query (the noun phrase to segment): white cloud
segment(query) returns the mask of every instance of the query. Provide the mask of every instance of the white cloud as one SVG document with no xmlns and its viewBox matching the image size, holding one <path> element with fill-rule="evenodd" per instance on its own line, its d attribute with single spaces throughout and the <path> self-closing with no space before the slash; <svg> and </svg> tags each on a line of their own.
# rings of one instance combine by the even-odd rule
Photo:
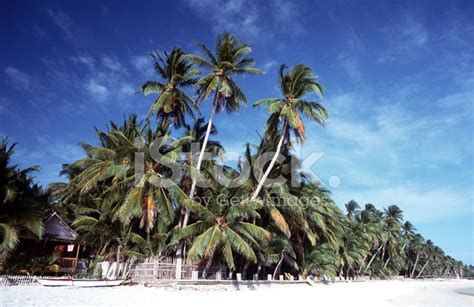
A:
<svg viewBox="0 0 474 307">
<path fill-rule="evenodd" d="M 80 54 L 73 56 L 70 57 L 70 58 L 74 63 L 78 64 L 82 64 L 86 66 L 88 68 L 92 70 L 95 68 L 95 59 L 90 55 L 86 53 L 80 53 Z"/>
<path fill-rule="evenodd" d="M 429 41 L 430 37 L 429 33 L 420 19 L 408 14 L 404 14 L 398 23 L 381 29 L 388 46 L 387 50 L 379 56 L 378 61 L 383 62 L 389 62 L 419 55 L 418 51 L 426 46 Z"/>
<path fill-rule="evenodd" d="M 74 39 L 73 26 L 73 22 L 71 18 L 61 10 L 56 10 L 48 9 L 47 12 L 48 15 L 55 25 L 58 26 L 63 33 L 66 39 L 70 40 Z"/>
<path fill-rule="evenodd" d="M 304 29 L 300 20 L 301 6 L 295 4 L 289 1 L 275 0 L 265 2 L 261 2 L 248 0 L 191 0 L 184 3 L 191 8 L 191 10 L 204 20 L 210 22 L 214 32 L 219 33 L 226 31 L 234 33 L 241 37 L 248 39 L 268 40 L 272 39 L 277 32 L 292 33 L 293 35 L 301 33 Z M 209 14 L 218 8 L 219 13 L 215 14 Z"/>
<path fill-rule="evenodd" d="M 132 98 L 134 95 L 136 91 L 129 83 L 122 83 L 117 94 L 117 97 L 120 102 L 125 103 L 124 105 L 127 106 L 127 104 L 128 100 Z"/>
<path fill-rule="evenodd" d="M 141 55 L 139 56 L 135 56 L 131 57 L 130 62 L 133 67 L 140 73 L 145 76 L 148 77 L 152 76 L 154 73 L 154 71 L 152 59 L 150 56 Z"/>
<path fill-rule="evenodd" d="M 363 205 L 367 203 L 372 203 L 378 207 L 381 208 L 394 204 L 398 205 L 404 212 L 405 219 L 415 223 L 432 222 L 445 219 L 456 216 L 473 213 L 473 209 L 470 205 L 474 200 L 467 195 L 465 195 L 463 190 L 456 189 L 456 187 L 452 187 L 436 188 L 437 189 L 406 186 L 395 186 L 386 188 L 363 190 L 353 190 L 343 193 L 339 193 L 336 191 L 334 195 L 339 204 L 342 205 L 351 199 L 355 199 L 359 204 Z"/>
<path fill-rule="evenodd" d="M 90 79 L 86 84 L 86 88 L 90 95 L 98 99 L 99 100 L 104 101 L 109 95 L 109 91 L 106 86 L 105 86 L 94 79 Z"/>
<path fill-rule="evenodd" d="M 230 1 L 220 0 L 216 1 L 210 0 L 192 0 L 187 2 L 186 2 L 191 8 L 195 12 L 201 17 L 211 21 L 213 25 L 213 30 L 216 32 L 228 31 L 233 32 L 244 32 L 249 36 L 256 37 L 259 33 L 260 28 L 259 26 L 257 9 L 255 3 L 247 0 L 238 0 Z M 217 14 L 210 14 L 209 12 L 216 10 L 218 7 L 219 13 Z"/>
<path fill-rule="evenodd" d="M 4 114 L 8 112 L 8 104 L 11 103 L 9 99 L 3 97 L 1 98 L 0 99 L 0 114 Z"/>
<path fill-rule="evenodd" d="M 14 67 L 10 66 L 9 66 L 4 69 L 4 72 L 8 78 L 9 81 L 11 85 L 15 88 L 19 90 L 29 90 L 32 85 L 32 79 L 30 75 Z"/>
<path fill-rule="evenodd" d="M 277 62 L 273 60 L 269 61 L 265 63 L 264 63 L 262 67 L 265 72 L 266 73 L 277 66 Z"/>
<path fill-rule="evenodd" d="M 400 94 L 385 92 L 382 98 L 369 98 L 359 93 L 350 93 L 324 98 L 331 102 L 328 106 L 331 116 L 324 131 L 320 129 L 307 129 L 308 142 L 303 149 L 303 158 L 312 152 L 322 151 L 326 154 L 311 168 L 326 185 L 330 176 L 339 176 L 342 183 L 338 188 L 332 189 L 340 206 L 352 198 L 362 203 L 372 202 L 381 206 L 387 206 L 393 203 L 400 205 L 407 213 L 407 218 L 414 221 L 431 221 L 472 211 L 472 182 L 468 180 L 473 176 L 472 170 L 464 167 L 473 157 L 473 141 L 470 132 L 460 133 L 459 129 L 472 120 L 473 108 L 470 91 L 449 92 L 435 100 L 414 95 L 411 99 L 419 102 L 424 109 L 423 99 L 429 100 L 430 112 L 410 110 L 411 100 L 403 99 L 404 104 L 391 102 L 400 101 L 397 96 L 406 96 L 413 89 L 401 89 Z"/>
<path fill-rule="evenodd" d="M 32 175 L 42 184 L 47 184 L 61 180 L 59 174 L 62 169 L 62 164 L 70 163 L 84 156 L 84 152 L 80 146 L 66 142 L 57 140 L 47 137 L 40 137 L 36 146 L 28 150 L 22 147 L 17 148 L 14 158 L 23 167 L 28 167 L 32 165 L 39 165 L 42 170 L 39 172 Z"/>
<path fill-rule="evenodd" d="M 123 68 L 121 64 L 118 60 L 108 56 L 103 56 L 102 59 L 102 64 L 107 68 L 113 71 L 121 71 L 123 74 Z"/>
</svg>

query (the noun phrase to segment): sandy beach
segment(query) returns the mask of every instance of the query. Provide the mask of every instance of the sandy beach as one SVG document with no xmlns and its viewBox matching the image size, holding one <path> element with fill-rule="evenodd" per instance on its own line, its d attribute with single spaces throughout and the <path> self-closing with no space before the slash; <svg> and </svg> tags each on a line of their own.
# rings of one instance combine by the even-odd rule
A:
<svg viewBox="0 0 474 307">
<path fill-rule="evenodd" d="M 0 306 L 154 306 L 247 306 L 257 304 L 268 306 L 323 305 L 352 306 L 474 306 L 474 281 L 371 281 L 354 283 L 339 283 L 328 285 L 317 285 L 313 287 L 302 285 L 286 285 L 250 287 L 246 286 L 236 287 L 203 287 L 199 290 L 183 288 L 149 288 L 142 286 L 127 286 L 112 288 L 46 288 L 39 286 L 13 286 L 0 288 Z"/>
</svg>

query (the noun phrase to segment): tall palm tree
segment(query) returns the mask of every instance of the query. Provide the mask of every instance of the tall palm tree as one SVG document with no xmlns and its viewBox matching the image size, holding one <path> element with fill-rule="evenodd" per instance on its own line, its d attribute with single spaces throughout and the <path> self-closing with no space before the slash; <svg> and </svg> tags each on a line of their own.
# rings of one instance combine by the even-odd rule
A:
<svg viewBox="0 0 474 307">
<path fill-rule="evenodd" d="M 272 113 L 267 123 L 267 133 L 277 133 L 278 126 L 281 124 L 280 138 L 277 145 L 275 153 L 251 198 L 253 201 L 257 198 L 281 151 L 284 140 L 286 140 L 289 147 L 291 143 L 290 136 L 290 131 L 293 131 L 297 139 L 303 143 L 305 140 L 305 128 L 301 118 L 301 114 L 314 121 L 324 126 L 327 116 L 327 110 L 319 103 L 310 101 L 303 99 L 306 95 L 312 92 L 322 97 L 323 93 L 323 88 L 317 81 L 317 76 L 315 76 L 310 68 L 302 64 L 297 65 L 286 72 L 287 66 L 283 64 L 279 70 L 279 87 L 283 98 L 268 98 L 257 101 L 253 106 L 267 105 L 267 110 Z"/>
<path fill-rule="evenodd" d="M 209 71 L 195 83 L 199 99 L 201 103 L 214 93 L 214 98 L 212 104 L 212 109 L 207 126 L 206 134 L 201 149 L 196 166 L 197 171 L 200 171 L 204 156 L 216 113 L 224 109 L 230 112 L 234 112 L 238 110 L 241 104 L 246 104 L 246 98 L 244 94 L 237 84 L 232 78 L 233 75 L 241 75 L 250 74 L 254 75 L 263 73 L 262 71 L 253 67 L 255 62 L 253 58 L 246 56 L 252 51 L 249 45 L 240 43 L 236 37 L 228 33 L 218 36 L 216 47 L 215 54 L 205 45 L 200 45 L 203 56 L 193 55 L 186 56 L 196 64 Z M 176 274 L 179 279 L 182 260 L 182 248 L 180 245 L 177 250 L 177 269 Z M 194 178 L 188 196 L 193 199 L 198 179 Z M 180 227 L 187 227 L 190 211 L 185 209 L 185 214 Z"/>
<path fill-rule="evenodd" d="M 212 109 L 207 126 L 206 134 L 204 139 L 196 166 L 196 170 L 200 170 L 203 159 L 207 146 L 208 139 L 211 132 L 216 113 L 224 109 L 230 112 L 238 111 L 241 104 L 246 104 L 247 101 L 245 95 L 232 78 L 233 75 L 241 75 L 250 74 L 254 75 L 263 73 L 262 71 L 253 67 L 256 61 L 252 58 L 247 56 L 251 51 L 250 45 L 240 43 L 236 37 L 228 33 L 218 36 L 216 47 L 215 54 L 205 45 L 200 45 L 203 56 L 193 55 L 186 56 L 195 63 L 209 72 L 198 80 L 195 85 L 201 103 L 214 93 L 214 98 L 212 104 Z M 188 197 L 193 198 L 197 182 L 194 178 Z M 182 226 L 185 227 L 188 221 L 189 211 L 187 211 Z"/>
<path fill-rule="evenodd" d="M 166 122 L 171 121 L 177 127 L 185 126 L 185 114 L 189 114 L 194 118 L 193 109 L 199 110 L 193 98 L 186 93 L 185 88 L 193 85 L 196 81 L 196 76 L 201 72 L 193 68 L 193 63 L 187 59 L 182 49 L 176 47 L 169 53 L 165 51 L 163 57 L 156 51 L 150 55 L 153 57 L 156 74 L 161 77 L 162 81 L 148 81 L 141 87 L 140 91 L 145 95 L 158 94 L 158 96 L 152 105 L 148 113 L 149 118 L 154 112 L 158 118 Z"/>
</svg>

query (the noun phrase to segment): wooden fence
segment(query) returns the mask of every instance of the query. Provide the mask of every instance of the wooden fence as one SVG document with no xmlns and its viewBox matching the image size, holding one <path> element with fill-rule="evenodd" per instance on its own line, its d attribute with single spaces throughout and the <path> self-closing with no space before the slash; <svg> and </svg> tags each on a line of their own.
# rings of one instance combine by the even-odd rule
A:
<svg viewBox="0 0 474 307">
<path fill-rule="evenodd" d="M 173 258 L 167 258 L 163 259 L 157 258 L 150 258 L 142 262 L 137 264 L 132 268 L 130 273 L 130 277 L 135 280 L 152 280 L 156 279 L 165 280 L 172 280 L 176 279 L 176 264 Z M 181 272 L 181 279 L 193 279 L 193 271 L 198 274 L 202 272 L 197 273 L 200 269 L 197 265 L 183 264 Z M 221 267 L 213 266 L 208 270 L 208 278 L 215 278 L 216 273 L 223 271 Z M 221 275 L 225 278 L 224 274 Z"/>
<path fill-rule="evenodd" d="M 4 286 L 25 285 L 37 285 L 38 283 L 36 279 L 37 277 L 41 277 L 39 276 L 25 275 L 0 275 L 0 286 Z M 65 277 L 51 276 L 41 276 L 42 277 L 46 277 L 49 279 L 60 279 Z"/>
</svg>

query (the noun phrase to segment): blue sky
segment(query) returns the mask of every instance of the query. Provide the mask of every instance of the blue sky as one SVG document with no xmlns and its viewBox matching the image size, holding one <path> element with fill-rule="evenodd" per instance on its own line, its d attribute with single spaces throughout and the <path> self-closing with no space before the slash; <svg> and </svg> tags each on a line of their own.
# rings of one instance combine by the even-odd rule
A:
<svg viewBox="0 0 474 307">
<path fill-rule="evenodd" d="M 362 205 L 370 201 L 380 208 L 393 204 L 399 205 L 424 236 L 431 239 L 449 254 L 468 263 L 473 263 L 474 119 L 474 5 L 468 1 L 386 1 L 323 1 L 316 4 L 311 1 L 193 1 L 146 1 L 139 4 L 122 1 L 2 1 L 0 24 L 1 39 L 0 58 L 0 137 L 9 137 L 12 142 L 18 142 L 16 162 L 25 167 L 36 163 L 43 169 L 35 176 L 42 185 L 61 180 L 58 175 L 62 165 L 82 156 L 78 141 L 95 142 L 94 127 L 104 129 L 108 120 L 121 120 L 124 114 L 136 113 L 144 117 L 153 98 L 133 94 L 144 81 L 155 78 L 148 54 L 152 49 L 167 50 L 178 44 L 188 52 L 197 52 L 197 44 L 202 42 L 213 47 L 216 33 L 230 31 L 252 45 L 258 67 L 267 71 L 264 76 L 237 79 L 251 103 L 258 99 L 279 95 L 275 84 L 277 67 L 282 63 L 293 65 L 303 62 L 315 70 L 326 90 L 323 102 L 331 116 L 325 129 L 307 124 L 307 142 L 302 150 L 303 157 L 315 152 L 324 154 L 311 169 L 325 185 L 333 175 L 340 178 L 340 186 L 331 189 L 338 204 L 342 205 L 353 198 Z M 256 142 L 268 113 L 250 106 L 233 115 L 220 114 L 217 120 L 218 138 L 228 150 L 241 151 L 245 142 Z M 202 112 L 207 116 L 210 110 L 205 106 Z"/>
</svg>

